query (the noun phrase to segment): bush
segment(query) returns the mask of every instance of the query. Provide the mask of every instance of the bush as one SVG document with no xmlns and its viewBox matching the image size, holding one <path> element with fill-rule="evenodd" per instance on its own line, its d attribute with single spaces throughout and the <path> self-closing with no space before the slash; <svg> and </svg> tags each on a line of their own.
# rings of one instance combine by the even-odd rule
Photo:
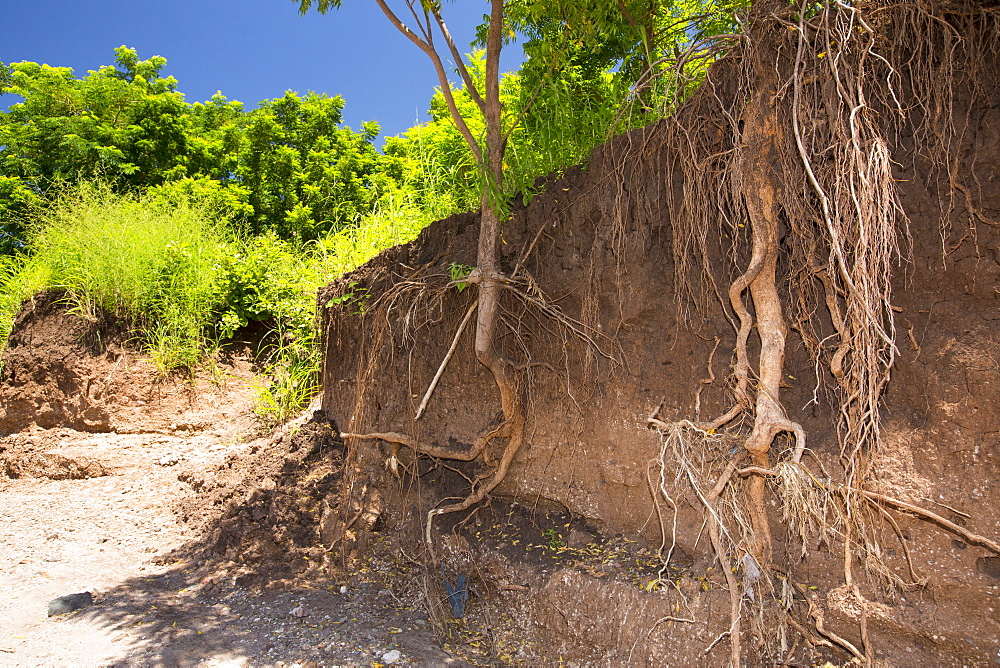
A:
<svg viewBox="0 0 1000 668">
<path fill-rule="evenodd" d="M 232 231 L 228 209 L 221 207 L 217 191 L 193 188 L 180 192 L 162 188 L 142 196 L 113 193 L 105 184 L 76 184 L 36 216 L 24 255 L 0 257 L 0 340 L 5 340 L 22 302 L 42 290 L 62 290 L 65 300 L 84 318 L 96 318 L 99 311 L 111 314 L 127 323 L 164 373 L 177 369 L 191 370 L 223 341 L 231 339 L 239 329 L 257 321 L 270 328 L 256 356 L 271 381 L 258 389 L 257 412 L 267 423 L 281 423 L 306 405 L 318 389 L 320 358 L 316 343 L 315 304 L 317 288 L 363 263 L 385 248 L 412 240 L 432 218 L 399 192 L 384 196 L 374 211 L 349 228 L 310 244 L 296 245 L 270 233 L 239 240 Z"/>
<path fill-rule="evenodd" d="M 214 341 L 208 334 L 226 294 L 221 280 L 223 259 L 231 254 L 233 244 L 224 225 L 214 224 L 215 211 L 193 200 L 171 202 L 162 198 L 114 194 L 104 185 L 80 184 L 65 193 L 41 214 L 29 239 L 30 255 L 19 262 L 13 260 L 5 282 L 7 324 L 22 300 L 42 289 L 61 289 L 66 299 L 83 317 L 94 318 L 99 309 L 130 323 L 163 371 L 194 367 Z"/>
</svg>

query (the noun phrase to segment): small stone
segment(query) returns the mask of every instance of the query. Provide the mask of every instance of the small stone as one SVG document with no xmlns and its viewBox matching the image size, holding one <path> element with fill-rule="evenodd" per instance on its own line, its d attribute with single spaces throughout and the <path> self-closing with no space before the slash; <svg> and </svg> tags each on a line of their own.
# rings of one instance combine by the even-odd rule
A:
<svg viewBox="0 0 1000 668">
<path fill-rule="evenodd" d="M 49 602 L 48 607 L 48 616 L 51 617 L 70 613 L 89 606 L 93 604 L 93 598 L 91 592 L 83 592 L 59 597 Z"/>
<path fill-rule="evenodd" d="M 399 650 L 390 650 L 382 655 L 382 660 L 385 664 L 389 665 L 399 660 L 403 656 Z"/>
<path fill-rule="evenodd" d="M 976 567 L 979 572 L 995 579 L 1000 579 L 1000 557 L 990 556 L 986 557 L 979 557 L 976 562 Z"/>
</svg>

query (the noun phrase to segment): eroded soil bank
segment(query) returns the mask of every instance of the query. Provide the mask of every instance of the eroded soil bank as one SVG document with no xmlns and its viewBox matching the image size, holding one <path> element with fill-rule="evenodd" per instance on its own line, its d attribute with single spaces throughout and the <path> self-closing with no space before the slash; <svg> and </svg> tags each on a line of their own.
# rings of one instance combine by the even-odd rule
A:
<svg viewBox="0 0 1000 668">
<path fill-rule="evenodd" d="M 729 123 L 710 113 L 719 99 L 746 100 L 740 63 L 723 61 L 712 70 L 707 84 L 669 121 L 615 138 L 592 153 L 585 169 L 568 169 L 526 207 L 515 206 L 503 230 L 503 271 L 512 278 L 504 297 L 502 352 L 519 372 L 530 415 L 526 441 L 493 499 L 525 508 L 531 518 L 562 511 L 605 537 L 620 535 L 671 555 L 653 592 L 634 586 L 626 591 L 586 573 L 554 573 L 517 583 L 507 574 L 518 571 L 466 532 L 480 518 L 476 511 L 442 524 L 433 536 L 448 575 L 471 571 L 484 597 L 468 614 L 499 619 L 529 644 L 521 661 L 634 662 L 724 665 L 729 599 L 707 535 L 704 495 L 684 486 L 691 466 L 720 477 L 728 460 L 736 463 L 751 420 L 698 437 L 710 446 L 680 450 L 649 426 L 649 416 L 696 422 L 725 413 L 732 402 L 730 372 L 738 322 L 725 292 L 750 261 L 743 225 L 727 227 L 723 208 L 694 232 L 679 216 L 703 212 L 684 198 L 732 152 L 754 150 L 738 141 L 743 119 Z M 870 112 L 883 123 L 901 208 L 900 254 L 892 260 L 890 312 L 894 362 L 880 411 L 881 449 L 865 475 L 869 491 L 930 511 L 953 527 L 891 507 L 868 507 L 866 530 L 874 539 L 845 558 L 842 532 L 819 526 L 805 542 L 779 506 L 781 488 L 770 481 L 766 501 L 775 547 L 775 599 L 794 608 L 791 626 L 754 608 L 757 576 L 744 559 L 745 544 L 735 548 L 748 661 L 843 662 L 863 654 L 889 665 L 987 665 L 1000 658 L 997 551 L 954 530 L 955 525 L 994 542 L 1000 534 L 1000 393 L 1000 132 L 998 88 L 982 83 L 997 71 L 997 51 L 985 47 L 949 72 L 948 167 L 929 148 L 927 118 L 893 124 L 891 107 Z M 351 525 L 351 536 L 330 534 L 331 547 L 363 551 L 364 534 L 389 528 L 419 544 L 428 511 L 480 484 L 503 452 L 502 438 L 469 464 L 461 456 L 501 420 L 495 384 L 473 353 L 472 329 L 460 327 L 477 294 L 454 283 L 456 268 L 475 266 L 479 230 L 475 214 L 441 220 L 408 245 L 389 250 L 327 290 L 323 411 L 346 433 L 375 437 L 346 439 L 354 486 L 338 492 L 338 502 L 369 520 Z M 805 202 L 781 210 L 778 272 L 790 330 L 781 383 L 782 403 L 807 434 L 807 465 L 825 491 L 846 484 L 834 352 L 815 360 L 815 347 L 835 347 L 838 313 L 818 280 L 793 251 L 809 242 L 791 234 L 803 227 L 793 216 L 822 217 L 816 194 L 803 177 Z M 686 164 L 685 144 L 731 132 L 737 137 L 697 165 Z M 898 75 L 900 91 L 918 98 L 919 92 L 920 45 Z M 969 2 L 969 14 L 941 14 L 955 24 L 991 21 Z M 784 137 L 791 170 L 803 170 L 789 132 Z M 419 418 L 419 408 L 445 359 L 440 381 Z M 815 169 L 831 169 L 834 152 L 815 158 Z M 845 563 L 852 566 L 858 590 L 845 585 Z M 776 440 L 776 453 L 792 449 L 791 440 Z M 751 335 L 749 356 L 756 359 L 760 346 Z M 735 514 L 739 505 L 732 495 L 722 502 Z M 857 604 L 859 590 L 871 605 Z"/>
</svg>

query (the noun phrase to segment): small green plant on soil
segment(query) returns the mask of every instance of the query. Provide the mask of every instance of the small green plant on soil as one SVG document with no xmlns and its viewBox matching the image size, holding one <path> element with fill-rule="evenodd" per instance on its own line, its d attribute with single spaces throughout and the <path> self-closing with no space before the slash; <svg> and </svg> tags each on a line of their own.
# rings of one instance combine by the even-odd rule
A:
<svg viewBox="0 0 1000 668">
<path fill-rule="evenodd" d="M 259 417 L 268 425 L 275 426 L 284 422 L 306 406 L 319 389 L 319 355 L 311 334 L 303 339 L 289 340 L 277 331 L 278 345 L 267 354 L 272 361 L 265 366 L 266 374 L 270 381 L 257 386 L 257 397 L 254 408 Z"/>
<path fill-rule="evenodd" d="M 454 284 L 460 293 L 468 286 L 467 278 L 475 268 L 471 266 L 457 263 L 452 263 L 449 267 L 449 272 L 452 284 Z"/>
<path fill-rule="evenodd" d="M 558 551 L 566 547 L 566 544 L 561 534 L 553 528 L 550 528 L 543 531 L 543 536 L 547 542 L 546 546 L 551 551 Z"/>
</svg>

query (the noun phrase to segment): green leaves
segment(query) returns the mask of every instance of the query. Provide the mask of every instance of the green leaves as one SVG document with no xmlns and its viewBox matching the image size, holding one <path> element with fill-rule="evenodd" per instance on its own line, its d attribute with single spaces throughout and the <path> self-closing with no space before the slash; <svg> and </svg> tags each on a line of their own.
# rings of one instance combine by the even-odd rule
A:
<svg viewBox="0 0 1000 668">
<path fill-rule="evenodd" d="M 247 115 L 234 174 L 236 180 L 247 186 L 251 203 L 254 208 L 253 233 L 271 229 L 286 239 L 310 240 L 342 228 L 371 210 L 380 191 L 382 159 L 372 143 L 379 130 L 374 121 L 365 125 L 361 134 L 340 125 L 344 102 L 342 98 L 310 93 L 303 97 L 289 90 L 283 97 L 262 102 L 260 108 Z"/>
<path fill-rule="evenodd" d="M 341 0 L 293 0 L 293 2 L 298 2 L 300 14 L 306 14 L 315 4 L 317 11 L 326 14 L 329 10 L 339 8 L 341 5 Z"/>
<path fill-rule="evenodd" d="M 311 240 L 340 229 L 371 211 L 379 196 L 396 186 L 399 159 L 385 159 L 373 146 L 380 129 L 375 121 L 364 123 L 359 133 L 341 125 L 344 99 L 313 93 L 302 96 L 293 92 L 261 103 L 258 109 L 245 113 L 242 104 L 218 93 L 204 103 L 186 104 L 174 78 L 160 75 L 167 59 L 157 56 L 142 60 L 132 48 L 118 47 L 114 66 L 104 66 L 77 79 L 72 70 L 26 62 L 0 68 L 1 89 L 25 98 L 0 115 L 0 176 L 8 180 L 0 187 L 0 224 L 20 239 L 30 204 L 51 198 L 60 183 L 99 178 L 118 192 L 156 188 L 158 192 L 180 194 L 206 191 L 208 181 L 215 181 L 212 196 L 232 220 L 254 234 L 271 231 L 286 239 Z"/>
<path fill-rule="evenodd" d="M 305 262 L 303 253 L 290 243 L 282 240 L 271 232 L 248 240 L 238 245 L 235 252 L 223 259 L 221 269 L 225 306 L 223 310 L 221 334 L 224 339 L 232 336 L 236 329 L 247 326 L 251 322 L 269 322 L 280 323 L 283 330 L 291 332 L 297 337 L 306 336 L 311 329 L 313 318 L 313 306 L 308 296 L 314 294 L 319 281 L 315 271 Z"/>
<path fill-rule="evenodd" d="M 468 285 L 467 279 L 475 267 L 470 266 L 457 263 L 452 263 L 449 267 L 449 274 L 451 279 L 451 283 L 454 284 L 458 291 L 462 292 Z"/>
</svg>

